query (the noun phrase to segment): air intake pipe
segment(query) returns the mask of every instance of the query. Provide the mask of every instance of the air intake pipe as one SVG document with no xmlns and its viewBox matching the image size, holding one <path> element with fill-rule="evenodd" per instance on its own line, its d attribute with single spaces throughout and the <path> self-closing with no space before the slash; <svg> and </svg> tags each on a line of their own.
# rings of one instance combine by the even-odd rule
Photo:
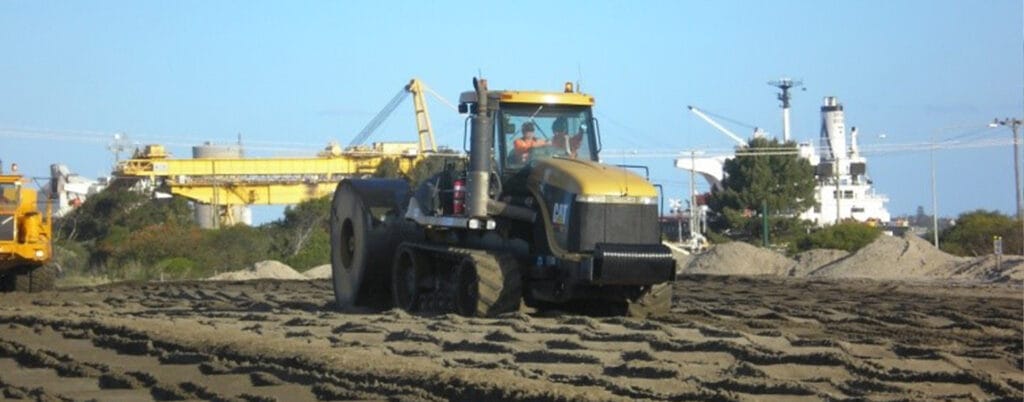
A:
<svg viewBox="0 0 1024 402">
<path fill-rule="evenodd" d="M 474 78 L 473 83 L 477 98 L 477 105 L 476 112 L 472 119 L 471 134 L 471 142 L 467 188 L 468 194 L 466 209 L 467 215 L 474 218 L 482 218 L 487 216 L 487 202 L 489 198 L 489 180 L 493 137 L 491 120 L 489 110 L 487 80 Z"/>
</svg>

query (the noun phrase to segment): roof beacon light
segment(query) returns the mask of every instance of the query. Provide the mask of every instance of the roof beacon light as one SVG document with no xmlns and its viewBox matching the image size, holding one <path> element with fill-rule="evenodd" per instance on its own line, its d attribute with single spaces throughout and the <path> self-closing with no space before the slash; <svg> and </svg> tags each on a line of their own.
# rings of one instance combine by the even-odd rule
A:
<svg viewBox="0 0 1024 402">
<path fill-rule="evenodd" d="M 572 82 L 566 82 L 564 85 L 564 92 L 567 93 L 573 93 L 573 86 Z"/>
</svg>

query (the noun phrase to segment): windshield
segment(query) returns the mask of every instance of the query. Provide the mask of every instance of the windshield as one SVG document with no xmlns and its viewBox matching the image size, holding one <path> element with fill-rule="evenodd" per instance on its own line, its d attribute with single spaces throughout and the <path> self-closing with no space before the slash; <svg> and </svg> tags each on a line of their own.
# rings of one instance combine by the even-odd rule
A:
<svg viewBox="0 0 1024 402">
<path fill-rule="evenodd" d="M 17 208 L 19 201 L 19 187 L 13 183 L 0 183 L 0 210 L 11 210 Z"/>
<path fill-rule="evenodd" d="M 501 110 L 501 116 L 498 120 L 500 129 L 499 142 L 504 156 L 502 164 L 508 168 L 522 167 L 532 161 L 556 156 L 592 160 L 597 160 L 593 139 L 594 138 L 589 107 L 522 104 L 504 104 Z"/>
</svg>

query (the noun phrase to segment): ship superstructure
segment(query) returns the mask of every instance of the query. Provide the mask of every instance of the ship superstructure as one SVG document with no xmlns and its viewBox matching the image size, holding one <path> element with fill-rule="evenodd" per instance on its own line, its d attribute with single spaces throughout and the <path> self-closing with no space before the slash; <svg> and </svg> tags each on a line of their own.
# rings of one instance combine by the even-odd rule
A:
<svg viewBox="0 0 1024 402">
<path fill-rule="evenodd" d="M 814 167 L 817 184 L 815 188 L 816 205 L 799 216 L 820 226 L 832 224 L 849 219 L 864 222 L 890 222 L 890 214 L 885 206 L 889 198 L 875 192 L 867 175 L 867 160 L 859 153 L 858 134 L 856 127 L 851 128 L 848 139 L 846 132 L 845 116 L 843 107 L 836 97 L 825 97 L 821 109 L 822 124 L 817 151 L 807 157 Z"/>
<path fill-rule="evenodd" d="M 815 205 L 799 215 L 801 219 L 810 220 L 820 227 L 851 219 L 862 222 L 888 223 L 891 217 L 885 205 L 889 200 L 886 196 L 875 192 L 867 175 L 867 160 L 860 154 L 857 129 L 853 127 L 847 136 L 844 108 L 835 96 L 824 97 L 821 109 L 821 130 L 817 147 L 808 142 L 797 144 L 798 156 L 808 159 L 815 171 Z M 675 161 L 676 167 L 693 171 L 704 177 L 711 187 L 720 188 L 724 173 L 722 169 L 724 161 L 735 156 L 698 158 L 688 157 L 680 158 Z M 698 109 L 691 106 L 690 110 L 713 126 L 736 140 L 735 135 L 713 121 Z M 784 115 L 784 136 L 788 138 L 788 94 L 789 84 L 779 99 L 783 101 Z M 738 140 L 740 147 L 747 145 L 744 141 Z"/>
</svg>

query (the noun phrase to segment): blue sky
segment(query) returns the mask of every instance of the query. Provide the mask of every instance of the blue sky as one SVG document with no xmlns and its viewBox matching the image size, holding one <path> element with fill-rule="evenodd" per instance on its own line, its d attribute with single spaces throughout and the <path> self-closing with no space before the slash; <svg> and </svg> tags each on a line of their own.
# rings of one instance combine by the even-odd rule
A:
<svg viewBox="0 0 1024 402">
<path fill-rule="evenodd" d="M 1006 140 L 983 148 L 954 147 L 936 152 L 940 216 L 981 208 L 1011 213 L 1015 208 L 1011 130 L 984 128 L 995 117 L 1024 117 L 1024 13 L 1021 1 L 993 1 L 723 2 L 523 1 L 494 3 L 386 1 L 306 2 L 48 2 L 0 1 L 0 160 L 18 163 L 29 175 L 46 176 L 49 163 L 64 163 L 85 176 L 107 175 L 114 158 L 106 146 L 115 131 L 139 143 L 165 143 L 178 157 L 190 156 L 189 146 L 204 141 L 232 143 L 240 133 L 252 156 L 313 154 L 333 139 L 346 144 L 411 77 L 417 77 L 452 102 L 481 71 L 494 88 L 559 90 L 563 81 L 580 81 L 584 91 L 595 95 L 605 149 L 635 149 L 639 155 L 695 149 L 723 152 L 732 143 L 685 109 L 690 104 L 781 134 L 781 112 L 768 81 L 786 76 L 803 80 L 808 90 L 795 93 L 792 112 L 795 139 L 817 140 L 820 122 L 818 109 L 824 96 L 837 96 L 846 108 L 847 124 L 859 127 L 869 162 L 869 173 L 894 214 L 913 213 L 919 204 L 931 210 L 929 155 L 922 145 L 931 139 Z M 649 164 L 653 180 L 666 184 L 670 197 L 685 197 L 690 177 L 664 157 L 609 158 L 609 162 Z M 439 144 L 461 146 L 463 119 L 435 99 L 428 99 Z M 414 118 L 407 100 L 371 140 L 413 140 Z"/>
</svg>

